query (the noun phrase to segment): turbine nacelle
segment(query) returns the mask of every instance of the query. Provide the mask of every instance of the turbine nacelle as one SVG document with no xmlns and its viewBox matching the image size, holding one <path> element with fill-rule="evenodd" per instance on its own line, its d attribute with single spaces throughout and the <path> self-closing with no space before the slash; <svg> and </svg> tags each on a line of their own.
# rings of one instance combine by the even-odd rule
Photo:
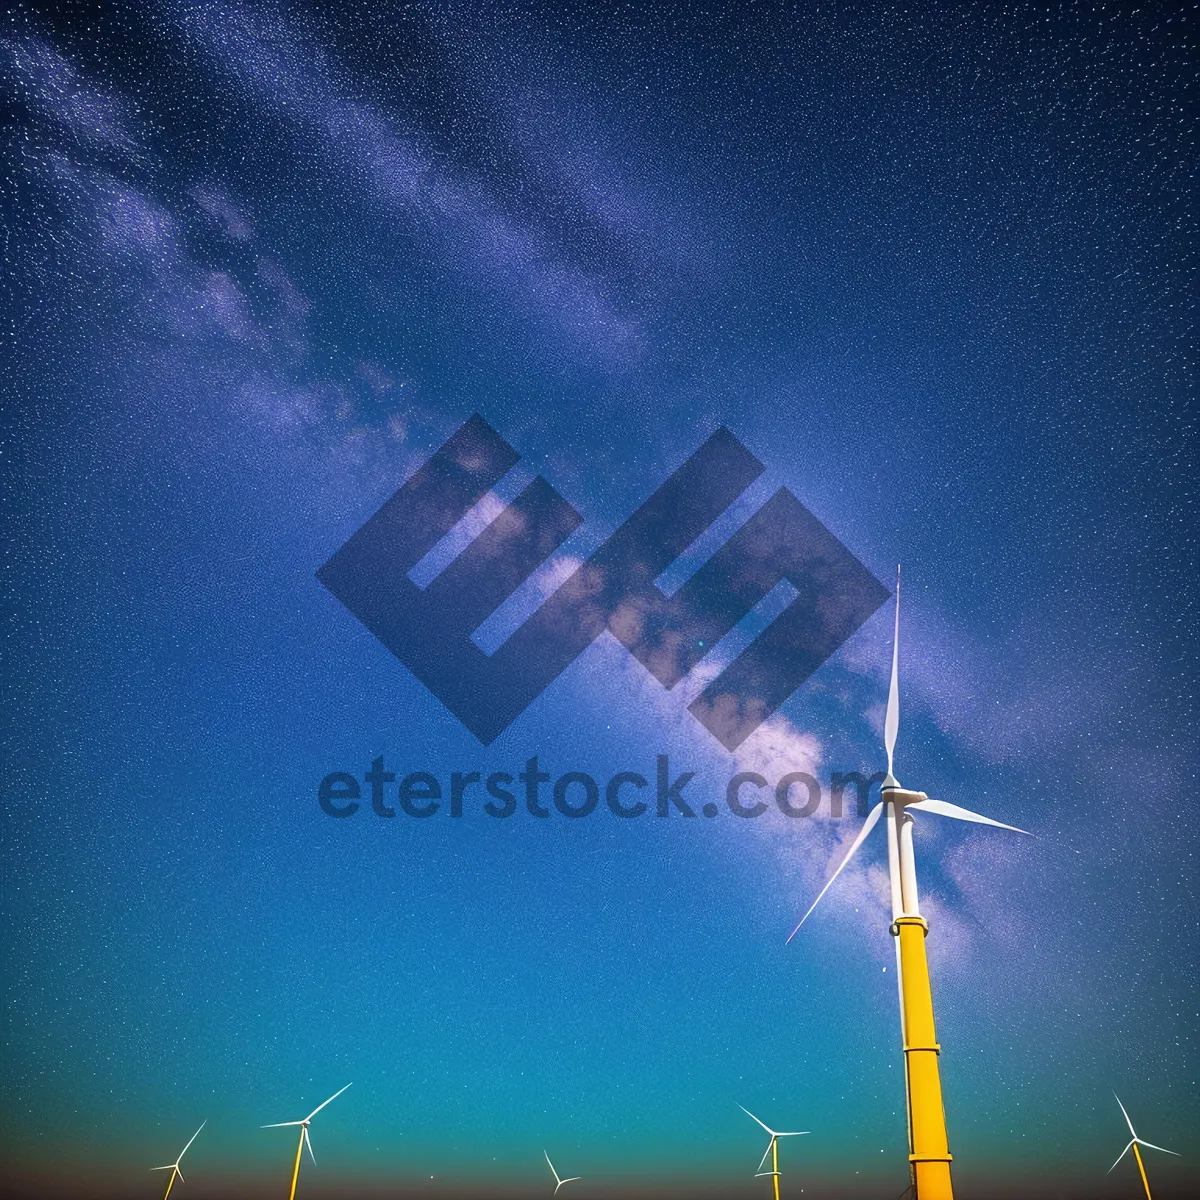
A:
<svg viewBox="0 0 1200 1200">
<path fill-rule="evenodd" d="M 1031 836 L 1029 832 L 1008 824 L 997 821 L 957 805 L 931 798 L 924 792 L 916 792 L 901 788 L 897 785 L 889 788 L 885 780 L 882 791 L 882 802 L 892 804 L 898 812 L 918 811 L 965 821 L 983 824 Z"/>
</svg>

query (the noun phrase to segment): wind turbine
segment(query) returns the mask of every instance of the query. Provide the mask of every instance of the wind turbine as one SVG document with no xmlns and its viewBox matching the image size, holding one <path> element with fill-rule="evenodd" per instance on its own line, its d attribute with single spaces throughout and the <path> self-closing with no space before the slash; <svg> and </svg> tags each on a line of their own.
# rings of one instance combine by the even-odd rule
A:
<svg viewBox="0 0 1200 1200">
<path fill-rule="evenodd" d="M 779 1200 L 779 1185 L 780 1173 L 778 1169 L 778 1151 L 777 1144 L 778 1138 L 785 1136 L 806 1136 L 810 1131 L 794 1131 L 790 1132 L 774 1131 L 756 1116 L 739 1104 L 738 1106 L 770 1135 L 770 1140 L 768 1146 L 756 1171 L 755 1177 L 773 1176 L 774 1200 Z M 772 1159 L 772 1170 L 765 1172 L 761 1170 L 769 1154 Z"/>
<path fill-rule="evenodd" d="M 1181 1156 L 1176 1152 L 1170 1151 L 1147 1142 L 1137 1136 L 1128 1114 L 1119 1098 L 1114 1091 L 1114 1096 L 1125 1118 L 1131 1134 L 1131 1139 L 1109 1171 L 1111 1173 L 1132 1147 L 1146 1195 L 1147 1200 L 1152 1200 L 1150 1189 L 1138 1146 L 1143 1146 L 1176 1156 Z"/>
<path fill-rule="evenodd" d="M 315 1167 L 315 1160 L 308 1132 L 308 1128 L 313 1118 L 322 1109 L 343 1093 L 352 1084 L 348 1084 L 315 1108 L 308 1116 L 301 1120 L 264 1125 L 260 1128 L 294 1127 L 299 1126 L 301 1130 L 292 1179 L 289 1200 L 294 1200 L 297 1186 L 298 1174 L 303 1150 L 306 1144 Z"/>
<path fill-rule="evenodd" d="M 579 1181 L 583 1178 L 579 1177 L 559 1178 L 557 1172 L 548 1156 L 548 1154 L 544 1149 L 544 1156 L 551 1170 L 556 1182 L 556 1185 L 553 1194 L 556 1195 L 561 1187 L 570 1182 Z"/>
<path fill-rule="evenodd" d="M 894 753 L 899 725 L 898 658 L 900 574 L 898 567 L 892 664 L 884 732 L 888 771 L 881 788 L 882 800 L 872 808 L 846 855 L 787 940 L 792 939 L 885 813 L 886 819 L 892 916 L 890 931 L 897 939 L 901 1021 L 905 1066 L 911 1173 L 918 1200 L 953 1200 L 948 1143 L 938 1064 L 940 1048 L 937 1043 L 925 941 L 930 926 L 920 914 L 913 844 L 914 811 L 943 816 L 1027 834 L 1021 830 L 919 792 L 903 789 L 894 775 Z"/>
<path fill-rule="evenodd" d="M 168 1198 L 176 1177 L 185 1182 L 180 1167 L 181 1160 L 206 1124 L 206 1119 L 192 1136 L 174 1163 L 159 1167 L 151 1168 L 152 1171 L 167 1170 L 171 1172 L 165 1194 L 164 1199 Z"/>
</svg>

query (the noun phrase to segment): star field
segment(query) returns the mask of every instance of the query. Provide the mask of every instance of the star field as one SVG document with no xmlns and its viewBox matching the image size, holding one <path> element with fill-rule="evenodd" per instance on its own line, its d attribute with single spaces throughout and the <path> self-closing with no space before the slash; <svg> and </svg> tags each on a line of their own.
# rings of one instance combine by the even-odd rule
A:
<svg viewBox="0 0 1200 1200">
<path fill-rule="evenodd" d="M 1196 745 L 1195 6 L 1179 4 L 683 4 L 88 2 L 9 5 L 0 24 L 3 404 L 0 410 L 5 811 L 0 1163 L 30 1194 L 147 1193 L 147 1168 L 171 1158 L 207 1116 L 186 1163 L 197 1196 L 282 1185 L 291 1150 L 264 1122 L 293 1119 L 352 1079 L 355 1086 L 318 1118 L 301 1186 L 341 1195 L 382 1181 L 431 1194 L 544 1194 L 544 1148 L 581 1196 L 642 1186 L 760 1197 L 758 1131 L 736 1106 L 813 1134 L 786 1147 L 785 1193 L 898 1196 L 906 1184 L 903 1080 L 883 854 L 869 847 L 789 947 L 783 940 L 834 867 L 859 818 L 731 817 L 723 793 L 732 773 L 878 771 L 892 624 L 886 605 L 738 751 L 727 753 L 687 714 L 688 682 L 667 693 L 611 639 L 601 639 L 485 749 L 321 588 L 313 573 L 464 420 L 479 411 L 522 456 L 500 499 L 541 473 L 585 518 L 525 596 L 532 604 L 609 535 L 713 430 L 726 425 L 768 468 L 730 520 L 786 485 L 884 582 L 904 564 L 900 777 L 908 785 L 1034 832 L 1034 839 L 928 818 L 916 833 L 956 1182 L 963 1195 L 1137 1195 L 1133 1166 L 1103 1175 L 1126 1139 L 1114 1089 L 1147 1139 L 1182 1153 L 1150 1159 L 1156 1194 L 1188 1195 L 1198 1182 Z M 712 820 L 451 816 L 330 820 L 316 803 L 329 772 L 518 772 L 533 754 L 552 772 L 691 771 L 694 802 L 720 802 Z"/>
</svg>

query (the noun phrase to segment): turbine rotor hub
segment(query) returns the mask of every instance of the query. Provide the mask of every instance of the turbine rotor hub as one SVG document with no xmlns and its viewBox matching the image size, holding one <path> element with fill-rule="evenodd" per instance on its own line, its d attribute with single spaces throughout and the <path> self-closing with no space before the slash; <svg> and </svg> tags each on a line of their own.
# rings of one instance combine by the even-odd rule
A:
<svg viewBox="0 0 1200 1200">
<path fill-rule="evenodd" d="M 919 802 L 928 799 L 927 793 L 909 790 L 902 787 L 893 779 L 885 780 L 881 790 L 882 799 L 886 802 L 894 804 L 901 808 L 907 805 Z"/>
</svg>

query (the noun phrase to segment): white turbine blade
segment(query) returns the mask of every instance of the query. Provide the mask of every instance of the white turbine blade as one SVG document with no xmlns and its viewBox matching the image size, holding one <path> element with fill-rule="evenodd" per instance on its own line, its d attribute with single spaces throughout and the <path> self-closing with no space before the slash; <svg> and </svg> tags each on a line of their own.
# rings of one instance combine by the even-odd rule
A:
<svg viewBox="0 0 1200 1200">
<path fill-rule="evenodd" d="M 560 1187 L 570 1182 L 579 1181 L 584 1177 L 569 1177 L 564 1179 L 560 1180 L 558 1186 Z"/>
<path fill-rule="evenodd" d="M 775 1135 L 776 1137 L 791 1136 L 801 1136 L 808 1135 L 810 1131 L 795 1131 L 791 1132 L 780 1132 Z"/>
<path fill-rule="evenodd" d="M 315 1155 L 312 1148 L 307 1126 L 304 1126 L 302 1135 L 309 1152 L 311 1161 L 316 1165 Z"/>
<path fill-rule="evenodd" d="M 151 1171 L 172 1170 L 176 1170 L 176 1164 L 168 1164 L 168 1165 L 150 1168 Z"/>
<path fill-rule="evenodd" d="M 1109 1169 L 1107 1173 L 1111 1173 L 1119 1163 L 1123 1159 L 1125 1155 L 1134 1144 L 1132 1140 L 1126 1146 L 1118 1157 L 1118 1158 Z"/>
<path fill-rule="evenodd" d="M 782 1173 L 775 1171 L 769 1172 L 757 1172 L 754 1176 L 755 1178 L 762 1177 L 770 1177 L 778 1175 Z"/>
<path fill-rule="evenodd" d="M 548 1152 L 544 1151 L 544 1155 L 558 1186 L 561 1186 L 562 1181 L 557 1174 L 557 1172 L 548 1156 Z M 557 1186 L 555 1190 L 557 1191 Z"/>
<path fill-rule="evenodd" d="M 1133 1127 L 1128 1114 L 1114 1090 L 1114 1096 L 1121 1110 L 1129 1128 L 1132 1138 L 1138 1141 L 1136 1132 Z"/>
<path fill-rule="evenodd" d="M 749 1116 L 765 1130 L 772 1138 L 776 1136 L 775 1131 L 774 1131 L 752 1113 L 751 1113 L 739 1104 L 738 1107 Z"/>
<path fill-rule="evenodd" d="M 894 751 L 897 738 L 899 719 L 898 676 L 898 647 L 900 580 L 900 568 L 898 564 L 895 604 L 895 613 L 892 666 L 885 720 L 885 745 L 888 763 L 888 776 L 894 779 L 893 770 Z"/>
<path fill-rule="evenodd" d="M 1181 1156 L 1178 1152 L 1174 1152 L 1147 1142 L 1139 1138 L 1135 1138 L 1135 1140 L 1139 1145 L 1175 1156 Z"/>
<path fill-rule="evenodd" d="M 182 1182 L 186 1182 L 185 1178 L 183 1177 L 182 1172 L 177 1163 L 174 1170 L 181 1181 Z"/>
<path fill-rule="evenodd" d="M 192 1136 L 188 1143 L 185 1146 L 179 1157 L 180 1161 L 206 1124 L 206 1119 Z"/>
<path fill-rule="evenodd" d="M 760 1171 L 767 1158 L 771 1153 L 772 1149 L 775 1144 L 775 1139 L 773 1135 L 755 1172 Z"/>
<path fill-rule="evenodd" d="M 1031 836 L 1028 832 L 1013 826 L 1002 823 L 947 802 L 927 798 L 922 800 L 906 804 L 905 810 L 925 811 L 934 814 L 970 822 L 979 823 Z"/>
<path fill-rule="evenodd" d="M 843 870 L 860 847 L 862 843 L 877 823 L 884 806 L 881 801 L 871 811 L 847 853 L 838 867 L 822 889 L 813 903 L 789 936 L 785 944 L 789 943 Z"/>
<path fill-rule="evenodd" d="M 279 1123 L 275 1123 L 261 1126 L 260 1128 L 273 1128 L 299 1126 L 305 1124 L 301 1119 L 300 1121 L 295 1121 Z"/>
<path fill-rule="evenodd" d="M 312 1111 L 305 1120 L 310 1121 L 318 1112 L 348 1089 L 352 1084 L 347 1084 Z"/>
</svg>

